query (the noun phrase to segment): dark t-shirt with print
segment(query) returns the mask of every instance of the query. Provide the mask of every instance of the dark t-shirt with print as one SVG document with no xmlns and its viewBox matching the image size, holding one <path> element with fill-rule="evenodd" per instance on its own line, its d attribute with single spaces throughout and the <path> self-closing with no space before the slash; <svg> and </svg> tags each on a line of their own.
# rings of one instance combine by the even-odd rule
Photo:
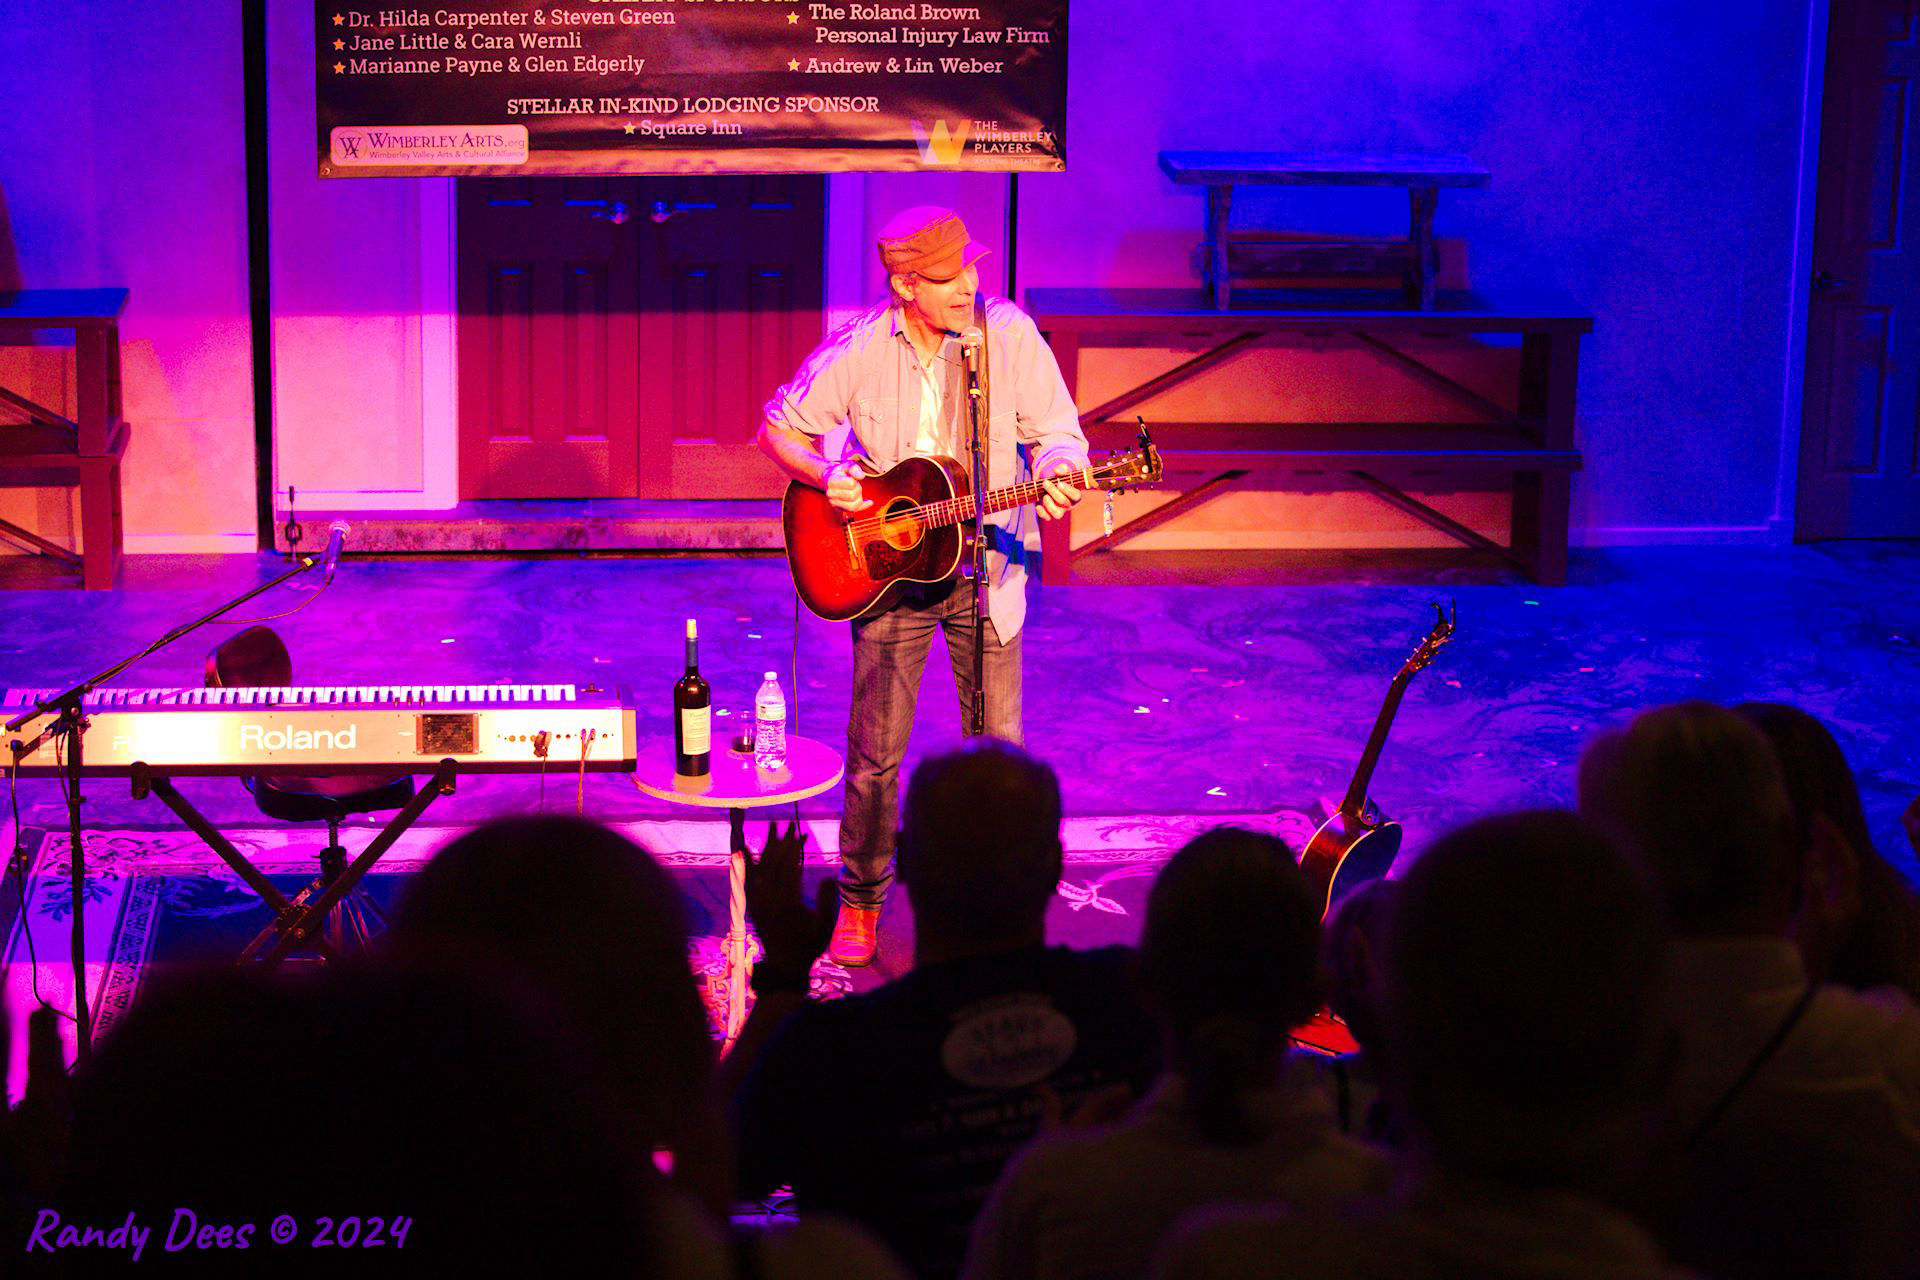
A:
<svg viewBox="0 0 1920 1280">
<path fill-rule="evenodd" d="M 1134 999 L 1125 971 L 1129 950 L 1121 946 L 1082 952 L 1056 946 L 930 965 L 870 993 L 802 1007 L 776 1032 L 746 1082 L 738 1102 L 742 1188 L 753 1197 L 790 1184 L 801 1213 L 832 1212 L 863 1222 L 888 1242 L 917 1276 L 953 1276 L 963 1259 L 971 1223 L 1009 1157 L 1037 1131 L 1046 1087 L 1056 1093 L 1069 1113 L 1085 1097 L 1120 1082 L 1142 1093 L 1157 1068 L 1157 1033 Z"/>
</svg>

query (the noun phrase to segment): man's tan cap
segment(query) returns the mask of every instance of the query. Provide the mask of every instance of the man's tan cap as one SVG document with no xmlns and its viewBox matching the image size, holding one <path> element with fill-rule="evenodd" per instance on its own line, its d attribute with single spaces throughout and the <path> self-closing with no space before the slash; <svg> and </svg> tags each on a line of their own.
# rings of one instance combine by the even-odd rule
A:
<svg viewBox="0 0 1920 1280">
<path fill-rule="evenodd" d="M 955 276 L 990 251 L 984 246 L 972 241 L 959 215 L 951 209 L 935 206 L 919 206 L 900 211 L 880 231 L 878 246 L 882 263 L 889 274 L 917 274 L 935 280 L 945 280 Z"/>
</svg>

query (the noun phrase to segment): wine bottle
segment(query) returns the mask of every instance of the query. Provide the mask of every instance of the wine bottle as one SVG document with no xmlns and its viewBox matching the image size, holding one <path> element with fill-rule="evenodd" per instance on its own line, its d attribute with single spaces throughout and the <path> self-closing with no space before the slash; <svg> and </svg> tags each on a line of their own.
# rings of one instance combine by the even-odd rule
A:
<svg viewBox="0 0 1920 1280">
<path fill-rule="evenodd" d="M 703 777 L 711 772 L 711 693 L 709 685 L 698 672 L 696 620 L 688 619 L 686 626 L 686 671 L 674 687 L 676 774 L 686 777 Z"/>
</svg>

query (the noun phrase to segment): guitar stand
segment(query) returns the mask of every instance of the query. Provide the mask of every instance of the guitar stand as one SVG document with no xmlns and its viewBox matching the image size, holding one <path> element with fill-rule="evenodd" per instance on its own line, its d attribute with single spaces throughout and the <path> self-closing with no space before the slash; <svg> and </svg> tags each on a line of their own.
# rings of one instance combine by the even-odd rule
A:
<svg viewBox="0 0 1920 1280">
<path fill-rule="evenodd" d="M 144 762 L 132 765 L 132 793 L 136 800 L 155 794 L 274 911 L 274 918 L 242 951 L 235 963 L 245 965 L 257 959 L 263 968 L 274 969 L 299 947 L 311 948 L 331 963 L 339 960 L 350 945 L 363 944 L 367 937 L 365 911 L 385 921 L 358 885 L 362 878 L 437 797 L 454 793 L 457 765 L 445 758 L 411 800 L 387 822 L 363 851 L 349 863 L 337 838 L 337 824 L 329 823 L 330 845 L 322 852 L 320 876 L 290 900 L 174 787 L 171 778 L 157 774 Z"/>
</svg>

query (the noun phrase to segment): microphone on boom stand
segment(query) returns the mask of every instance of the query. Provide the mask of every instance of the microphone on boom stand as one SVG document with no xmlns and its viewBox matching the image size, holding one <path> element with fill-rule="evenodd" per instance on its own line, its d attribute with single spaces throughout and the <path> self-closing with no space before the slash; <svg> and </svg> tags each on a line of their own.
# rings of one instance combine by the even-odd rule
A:
<svg viewBox="0 0 1920 1280">
<path fill-rule="evenodd" d="M 974 649 L 973 656 L 973 686 L 968 715 L 970 734 L 977 736 L 985 732 L 984 650 L 987 607 L 985 497 L 987 492 L 988 470 L 984 437 L 988 424 L 982 380 L 985 340 L 983 329 L 976 323 L 958 335 L 967 379 L 971 473 L 974 503 L 972 548 Z"/>
</svg>

